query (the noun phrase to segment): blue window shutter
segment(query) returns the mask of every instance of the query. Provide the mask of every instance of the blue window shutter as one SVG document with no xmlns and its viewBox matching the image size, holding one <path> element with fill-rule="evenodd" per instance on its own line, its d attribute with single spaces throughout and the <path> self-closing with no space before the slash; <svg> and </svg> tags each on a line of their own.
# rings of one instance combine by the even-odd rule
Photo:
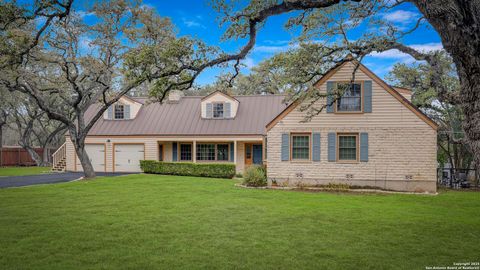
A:
<svg viewBox="0 0 480 270">
<path fill-rule="evenodd" d="M 227 102 L 225 103 L 224 104 L 224 118 L 231 118 L 231 103 Z"/>
<path fill-rule="evenodd" d="M 130 105 L 124 105 L 124 119 L 130 119 Z"/>
<path fill-rule="evenodd" d="M 360 161 L 365 162 L 369 161 L 368 160 L 368 151 L 369 145 L 368 147 L 369 142 L 368 137 L 368 133 L 360 133 Z"/>
<path fill-rule="evenodd" d="M 327 84 L 327 113 L 333 113 L 334 111 L 334 104 L 332 104 L 334 100 L 333 93 L 334 86 L 334 82 L 328 81 Z"/>
<path fill-rule="evenodd" d="M 114 105 L 111 105 L 108 109 L 107 115 L 107 119 L 112 120 L 113 118 L 113 109 Z"/>
<path fill-rule="evenodd" d="M 234 159 L 234 153 L 235 155 L 234 150 L 234 143 L 232 142 L 229 147 L 230 149 L 230 161 L 232 161 L 233 163 Z"/>
<path fill-rule="evenodd" d="M 177 146 L 178 146 L 177 142 L 173 142 L 172 145 L 172 161 L 175 161 L 173 162 L 177 161 L 178 154 L 178 150 Z"/>
<path fill-rule="evenodd" d="M 371 113 L 372 111 L 372 81 L 364 81 L 364 112 L 367 113 Z"/>
<path fill-rule="evenodd" d="M 212 103 L 207 103 L 206 106 L 206 118 L 212 118 L 213 116 L 213 107 Z"/>
<path fill-rule="evenodd" d="M 315 161 L 320 161 L 320 154 L 321 148 L 320 137 L 320 133 L 313 133 L 313 137 L 312 150 L 313 151 L 312 156 L 312 160 Z"/>
<path fill-rule="evenodd" d="M 332 162 L 336 161 L 336 133 L 328 133 L 328 161 Z"/>
<path fill-rule="evenodd" d="M 289 134 L 287 133 L 283 133 L 282 136 L 281 153 L 281 160 L 284 161 L 288 161 L 289 159 L 290 154 L 289 151 Z"/>
</svg>

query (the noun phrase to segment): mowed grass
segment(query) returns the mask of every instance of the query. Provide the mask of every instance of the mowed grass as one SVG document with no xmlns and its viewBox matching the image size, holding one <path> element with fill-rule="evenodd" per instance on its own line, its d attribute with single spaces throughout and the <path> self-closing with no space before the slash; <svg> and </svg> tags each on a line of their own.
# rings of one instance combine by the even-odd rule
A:
<svg viewBox="0 0 480 270">
<path fill-rule="evenodd" d="M 0 190 L 0 264 L 2 269 L 401 269 L 423 269 L 427 266 L 451 265 L 455 262 L 476 261 L 480 260 L 480 194 L 472 192 L 444 192 L 437 196 L 405 195 L 382 195 L 319 193 L 234 188 L 234 180 L 147 175 L 131 175 L 51 185 L 44 185 Z"/>
<path fill-rule="evenodd" d="M 35 166 L 31 167 L 0 167 L 0 177 L 5 176 L 17 176 L 32 175 L 46 173 L 51 173 L 51 167 L 38 167 Z"/>
</svg>

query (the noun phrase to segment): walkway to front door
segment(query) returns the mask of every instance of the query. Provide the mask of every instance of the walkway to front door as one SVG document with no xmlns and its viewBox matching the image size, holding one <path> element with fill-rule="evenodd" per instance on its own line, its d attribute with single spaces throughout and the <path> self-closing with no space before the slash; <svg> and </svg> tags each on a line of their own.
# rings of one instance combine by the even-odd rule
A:
<svg viewBox="0 0 480 270">
<path fill-rule="evenodd" d="M 245 146 L 245 165 L 248 166 L 253 164 L 257 164 L 259 165 L 263 164 L 263 149 L 262 144 L 256 144 L 246 143 Z"/>
</svg>

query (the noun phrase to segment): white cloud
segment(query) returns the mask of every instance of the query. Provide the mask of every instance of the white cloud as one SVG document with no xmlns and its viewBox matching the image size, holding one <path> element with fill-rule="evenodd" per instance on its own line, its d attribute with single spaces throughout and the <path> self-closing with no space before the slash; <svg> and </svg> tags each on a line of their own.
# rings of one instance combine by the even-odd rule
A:
<svg viewBox="0 0 480 270">
<path fill-rule="evenodd" d="M 91 48 L 91 43 L 93 40 L 88 37 L 82 36 L 84 37 L 80 37 L 79 42 L 79 49 L 85 52 L 89 51 Z"/>
<path fill-rule="evenodd" d="M 190 28 L 192 27 L 196 27 L 206 29 L 206 28 L 202 23 L 195 19 L 189 19 L 185 17 L 182 17 L 183 24 Z M 194 16 L 198 19 L 202 17 L 196 16 Z"/>
<path fill-rule="evenodd" d="M 151 9 L 155 9 L 155 6 L 149 4 L 145 4 L 145 3 L 140 6 L 142 8 Z"/>
<path fill-rule="evenodd" d="M 245 58 L 242 62 L 243 66 L 244 64 L 246 68 L 250 70 L 252 68 L 255 66 L 255 63 L 253 59 L 249 57 Z"/>
<path fill-rule="evenodd" d="M 290 40 L 265 40 L 264 42 L 268 44 L 275 45 L 285 45 L 290 43 L 292 41 Z"/>
<path fill-rule="evenodd" d="M 403 53 L 396 49 L 386 51 L 382 52 L 375 52 L 368 55 L 375 58 L 386 59 L 393 59 L 402 60 L 406 62 L 412 61 L 412 59 L 410 55 Z M 424 44 L 417 44 L 407 45 L 421 52 L 429 52 L 443 49 L 443 47 L 441 43 L 428 43 Z"/>
<path fill-rule="evenodd" d="M 300 45 L 297 44 L 290 44 L 286 45 L 276 46 L 263 45 L 255 46 L 253 50 L 254 52 L 261 53 L 271 53 L 273 54 L 288 51 L 289 49 L 296 48 Z"/>
<path fill-rule="evenodd" d="M 74 13 L 79 16 L 79 17 L 83 19 L 84 18 L 89 16 L 93 16 L 96 14 L 93 12 L 89 12 L 81 10 L 77 11 Z"/>
<path fill-rule="evenodd" d="M 395 23 L 407 24 L 412 22 L 420 17 L 420 14 L 415 12 L 403 10 L 397 10 L 392 12 L 383 14 L 382 18 L 385 20 Z"/>
</svg>

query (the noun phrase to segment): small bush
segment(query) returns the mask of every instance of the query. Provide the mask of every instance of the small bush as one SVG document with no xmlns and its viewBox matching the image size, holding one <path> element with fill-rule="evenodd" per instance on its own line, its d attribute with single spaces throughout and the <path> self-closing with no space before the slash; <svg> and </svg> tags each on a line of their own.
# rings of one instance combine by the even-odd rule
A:
<svg viewBox="0 0 480 270">
<path fill-rule="evenodd" d="M 209 177 L 216 178 L 233 178 L 236 172 L 235 166 L 234 164 L 220 163 L 197 163 L 175 162 L 162 162 L 150 160 L 142 160 L 140 163 L 141 168 L 145 173 L 160 174 L 168 175 L 191 176 Z"/>
<path fill-rule="evenodd" d="M 234 176 L 237 178 L 243 178 L 243 175 L 240 173 L 238 173 Z"/>
<path fill-rule="evenodd" d="M 323 187 L 336 190 L 346 190 L 350 189 L 350 186 L 348 184 L 338 183 L 329 183 Z"/>
<path fill-rule="evenodd" d="M 245 170 L 244 174 L 244 178 L 243 185 L 258 187 L 267 185 L 267 182 L 266 171 L 264 167 L 256 165 L 252 165 Z"/>
</svg>

